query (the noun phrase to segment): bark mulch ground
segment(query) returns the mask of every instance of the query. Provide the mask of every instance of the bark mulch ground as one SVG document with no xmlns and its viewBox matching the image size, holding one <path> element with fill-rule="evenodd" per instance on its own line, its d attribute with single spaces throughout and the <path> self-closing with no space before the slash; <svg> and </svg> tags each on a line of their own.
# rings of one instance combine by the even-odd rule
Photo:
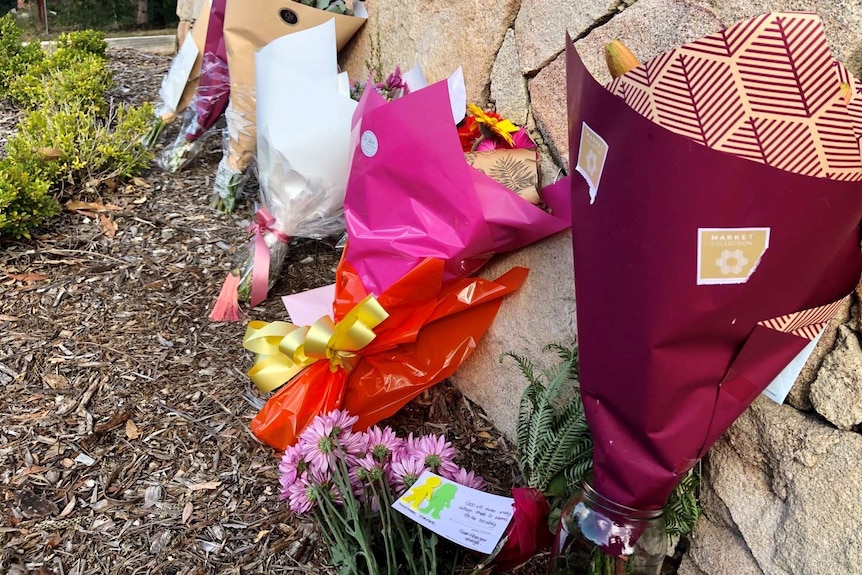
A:
<svg viewBox="0 0 862 575">
<path fill-rule="evenodd" d="M 248 202 L 226 217 L 206 205 L 221 150 L 215 138 L 192 169 L 173 176 L 155 170 L 130 183 L 98 182 L 62 198 L 117 206 L 109 211 L 64 211 L 27 241 L 0 243 L 0 567 L 6 575 L 318 573 L 330 573 L 324 549 L 312 523 L 290 516 L 278 498 L 277 453 L 253 438 L 248 426 L 262 400 L 245 375 L 252 359 L 241 347 L 244 323 L 211 323 L 207 317 L 253 211 Z M 462 463 L 485 476 L 494 492 L 505 494 L 518 480 L 513 448 L 478 409 L 446 382 L 414 401 L 388 423 L 402 431 L 445 433 L 462 453 Z M 250 311 L 249 317 L 267 320 L 284 319 L 285 313 L 278 297 L 331 282 L 339 254 L 333 242 L 295 241 L 282 278 L 265 304 Z M 153 100 L 170 59 L 125 51 L 112 51 L 116 100 L 135 102 Z M 0 104 L 0 143 L 14 127 L 16 111 Z M 542 574 L 545 562 L 540 558 L 518 572 Z"/>
</svg>

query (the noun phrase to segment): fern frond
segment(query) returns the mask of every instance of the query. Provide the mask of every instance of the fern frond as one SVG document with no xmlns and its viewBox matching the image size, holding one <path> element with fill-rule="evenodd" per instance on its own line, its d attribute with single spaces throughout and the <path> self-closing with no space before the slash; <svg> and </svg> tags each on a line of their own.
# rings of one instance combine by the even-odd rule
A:
<svg viewBox="0 0 862 575">
<path fill-rule="evenodd" d="M 590 451 L 589 457 L 583 457 L 578 460 L 570 462 L 569 466 L 565 469 L 564 474 L 566 480 L 568 493 L 572 493 L 580 489 L 584 479 L 592 468 L 592 452 Z"/>
<path fill-rule="evenodd" d="M 684 536 L 691 532 L 700 514 L 700 507 L 697 500 L 697 490 L 700 479 L 696 472 L 691 471 L 680 483 L 672 493 L 665 507 L 664 517 L 667 531 L 669 535 Z"/>
<path fill-rule="evenodd" d="M 542 439 L 545 430 L 550 427 L 553 421 L 554 413 L 550 406 L 546 404 L 540 406 L 533 414 L 529 430 L 526 451 L 526 463 L 530 470 L 532 479 L 528 485 L 532 485 L 536 481 L 535 477 L 544 471 L 538 466 L 541 456 Z"/>
<path fill-rule="evenodd" d="M 509 357 L 515 360 L 521 372 L 527 380 L 531 383 L 540 381 L 535 374 L 535 366 L 528 358 L 516 354 L 512 352 L 506 352 L 501 355 L 499 361 L 502 363 L 505 357 Z"/>
<path fill-rule="evenodd" d="M 586 457 L 592 459 L 592 441 L 583 416 L 583 410 L 568 408 L 566 412 L 566 417 L 556 422 L 552 430 L 549 430 L 548 435 L 551 439 L 549 448 L 538 464 L 539 468 L 543 470 L 543 484 L 533 486 L 543 490 L 547 488 L 552 478 L 564 470 L 572 462 Z M 578 400 L 571 403 L 580 403 Z"/>
</svg>

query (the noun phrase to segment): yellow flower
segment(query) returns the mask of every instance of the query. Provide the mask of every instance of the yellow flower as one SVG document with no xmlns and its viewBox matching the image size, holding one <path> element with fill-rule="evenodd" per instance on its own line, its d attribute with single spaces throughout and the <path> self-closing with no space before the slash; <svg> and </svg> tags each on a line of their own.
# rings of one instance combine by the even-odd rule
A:
<svg viewBox="0 0 862 575">
<path fill-rule="evenodd" d="M 842 83 L 840 87 L 842 96 L 846 104 L 850 103 L 853 97 L 853 93 L 852 88 L 848 83 Z"/>
<path fill-rule="evenodd" d="M 501 118 L 495 114 L 490 115 L 474 104 L 468 104 L 468 111 L 477 123 L 486 126 L 496 135 L 502 138 L 510 147 L 514 145 L 512 134 L 516 133 L 521 129 L 508 120 Z"/>
</svg>

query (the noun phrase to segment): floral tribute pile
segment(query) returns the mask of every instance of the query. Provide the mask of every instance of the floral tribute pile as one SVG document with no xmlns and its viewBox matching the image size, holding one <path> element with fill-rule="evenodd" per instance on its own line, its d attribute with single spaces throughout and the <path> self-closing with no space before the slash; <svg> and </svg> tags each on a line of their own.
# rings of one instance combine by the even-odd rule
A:
<svg viewBox="0 0 862 575">
<path fill-rule="evenodd" d="M 641 64 L 619 41 L 610 44 L 606 54 L 614 81 L 604 88 L 589 76 L 570 42 L 567 57 L 571 177 L 543 188 L 537 174 L 538 152 L 526 129 L 469 102 L 461 69 L 430 85 L 420 67 L 351 80 L 338 68 L 337 53 L 362 26 L 368 15 L 362 0 L 260 0 L 252 12 L 241 0 L 213 0 L 186 50 L 162 93 L 174 106 L 159 123 L 187 108 L 196 119 L 161 163 L 172 170 L 192 157 L 195 142 L 224 110 L 227 122 L 224 156 L 214 177 L 213 208 L 234 211 L 251 166 L 256 165 L 261 189 L 252 221 L 211 315 L 212 321 L 243 320 L 240 300 L 259 305 L 279 278 L 291 238 L 345 238 L 334 286 L 284 298 L 291 321 L 250 321 L 242 344 L 256 357 L 248 376 L 269 399 L 250 425 L 256 437 L 282 452 L 282 495 L 293 513 L 314 515 L 328 543 L 333 563 L 346 573 L 434 573 L 455 568 L 462 554 L 441 522 L 415 520 L 391 509 L 424 472 L 424 497 L 441 485 L 453 497 L 481 497 L 482 480 L 454 463 L 452 446 L 438 436 L 400 438 L 377 425 L 425 390 L 453 374 L 476 349 L 504 302 L 528 277 L 529 269 L 516 267 L 492 280 L 473 276 L 493 255 L 513 251 L 572 226 L 580 348 L 564 356 L 570 369 L 578 357 L 577 379 L 558 371 L 545 387 L 532 377 L 521 407 L 520 452 L 523 480 L 505 509 L 515 517 L 489 550 L 477 535 L 475 549 L 491 555 L 499 569 L 512 568 L 549 548 L 555 530 L 554 573 L 659 573 L 668 541 L 662 517 L 680 534 L 696 519 L 692 471 L 712 443 L 759 393 L 797 376 L 819 334 L 860 277 L 862 84 L 831 56 L 820 19 L 810 13 L 765 14 Z M 787 82 L 774 89 L 762 85 L 762 65 Z M 506 513 L 485 520 L 496 529 Z"/>
</svg>

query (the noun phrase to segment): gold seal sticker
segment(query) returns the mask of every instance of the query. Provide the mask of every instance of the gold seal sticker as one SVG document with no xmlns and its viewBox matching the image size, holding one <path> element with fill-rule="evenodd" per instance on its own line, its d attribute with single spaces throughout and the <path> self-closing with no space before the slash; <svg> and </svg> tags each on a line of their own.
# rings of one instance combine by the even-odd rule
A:
<svg viewBox="0 0 862 575">
<path fill-rule="evenodd" d="M 608 151 L 608 145 L 603 138 L 599 135 L 583 121 L 576 170 L 583 176 L 589 185 L 590 203 L 594 203 L 597 195 L 599 185 Z"/>
<path fill-rule="evenodd" d="M 697 285 L 743 284 L 747 282 L 756 269 L 762 257 L 769 246 L 770 228 L 698 228 L 698 268 Z"/>
</svg>

